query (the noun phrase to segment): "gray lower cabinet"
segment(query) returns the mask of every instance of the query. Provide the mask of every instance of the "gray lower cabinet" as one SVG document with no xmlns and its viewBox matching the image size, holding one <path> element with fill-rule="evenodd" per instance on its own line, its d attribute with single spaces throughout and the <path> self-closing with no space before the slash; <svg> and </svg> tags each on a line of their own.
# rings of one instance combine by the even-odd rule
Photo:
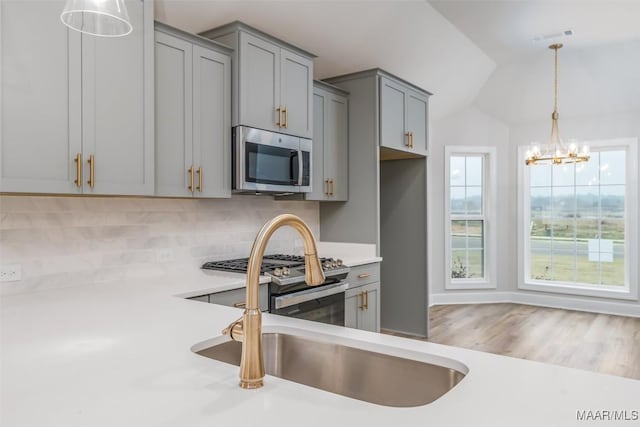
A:
<svg viewBox="0 0 640 427">
<path fill-rule="evenodd" d="M 345 294 L 345 326 L 353 328 L 375 332 L 380 332 L 379 303 L 380 282 L 376 282 L 370 284 L 348 289 Z"/>
<path fill-rule="evenodd" d="M 349 284 L 349 288 L 345 293 L 345 326 L 365 330 L 376 332 L 380 332 L 380 305 L 379 301 L 380 289 L 380 263 L 372 263 L 363 265 L 352 267 L 346 280 Z"/>
<path fill-rule="evenodd" d="M 224 43 L 234 49 L 233 57 L 232 126 L 242 125 L 307 138 L 312 138 L 313 128 L 313 55 L 240 22 L 236 22 L 204 32 L 202 36 Z"/>
<path fill-rule="evenodd" d="M 313 108 L 314 120 L 312 180 L 312 192 L 305 195 L 306 200 L 335 201 L 347 201 L 348 195 L 348 93 L 321 82 L 314 82 L 314 101 Z"/>
<path fill-rule="evenodd" d="M 380 77 L 380 146 L 419 155 L 428 155 L 428 93 L 420 92 L 401 82 L 388 77 Z"/>
<path fill-rule="evenodd" d="M 231 65 L 230 50 L 215 43 L 204 41 L 199 38 L 156 22 L 155 41 L 155 91 L 156 99 L 155 116 L 156 183 L 155 194 L 159 196 L 186 197 L 231 197 L 230 144 L 231 138 L 230 117 Z"/>
<path fill-rule="evenodd" d="M 154 173 L 153 134 L 153 0 L 130 0 L 126 2 L 134 32 L 123 38 L 98 38 L 67 29 L 58 19 L 65 2 L 61 0 L 29 2 L 8 0 L 0 3 L 0 35 L 2 72 L 1 79 L 2 102 L 0 116 L 2 131 L 0 143 L 0 191 L 38 193 L 152 195 Z"/>
</svg>

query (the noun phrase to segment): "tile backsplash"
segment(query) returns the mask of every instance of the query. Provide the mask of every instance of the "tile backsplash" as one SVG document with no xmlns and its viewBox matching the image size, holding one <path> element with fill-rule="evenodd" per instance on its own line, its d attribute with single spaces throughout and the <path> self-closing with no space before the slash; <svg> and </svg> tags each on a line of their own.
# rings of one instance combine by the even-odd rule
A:
<svg viewBox="0 0 640 427">
<path fill-rule="evenodd" d="M 0 196 L 0 265 L 20 264 L 22 281 L 0 283 L 0 296 L 61 287 L 73 286 L 166 274 L 181 268 L 198 268 L 206 260 L 247 257 L 257 232 L 266 221 L 280 213 L 292 213 L 298 215 L 311 227 L 315 236 L 319 236 L 318 202 L 294 201 L 279 201 L 267 196 L 235 196 L 229 199 L 188 200 L 184 199 L 65 197 Z M 302 253 L 302 242 L 294 231 L 285 227 L 276 232 L 270 242 L 266 252 Z"/>
</svg>

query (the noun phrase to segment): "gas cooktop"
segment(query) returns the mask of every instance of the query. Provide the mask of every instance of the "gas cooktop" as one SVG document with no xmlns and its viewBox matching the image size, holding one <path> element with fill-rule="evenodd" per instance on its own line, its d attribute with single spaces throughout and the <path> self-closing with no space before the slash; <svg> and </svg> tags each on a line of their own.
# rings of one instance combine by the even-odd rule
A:
<svg viewBox="0 0 640 427">
<path fill-rule="evenodd" d="M 303 256 L 296 255 L 275 254 L 264 256 L 261 268 L 261 274 L 270 276 L 274 284 L 278 285 L 287 285 L 304 282 L 304 275 L 305 269 Z M 238 258 L 238 259 L 215 261 L 207 262 L 203 264 L 202 269 L 215 270 L 242 273 L 247 273 L 248 258 Z M 350 269 L 343 265 L 342 261 L 338 259 L 328 258 L 320 258 L 325 276 L 329 280 L 337 278 L 343 279 Z"/>
</svg>

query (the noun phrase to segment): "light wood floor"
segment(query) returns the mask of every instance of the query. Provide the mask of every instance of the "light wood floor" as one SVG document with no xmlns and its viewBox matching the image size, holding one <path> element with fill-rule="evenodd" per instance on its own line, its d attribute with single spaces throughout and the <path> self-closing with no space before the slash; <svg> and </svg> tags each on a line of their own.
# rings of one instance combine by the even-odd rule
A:
<svg viewBox="0 0 640 427">
<path fill-rule="evenodd" d="M 443 344 L 559 365 L 632 378 L 640 380 L 640 318 L 626 317 L 504 303 L 499 304 L 450 305 L 435 306 L 430 309 L 430 341 Z"/>
</svg>

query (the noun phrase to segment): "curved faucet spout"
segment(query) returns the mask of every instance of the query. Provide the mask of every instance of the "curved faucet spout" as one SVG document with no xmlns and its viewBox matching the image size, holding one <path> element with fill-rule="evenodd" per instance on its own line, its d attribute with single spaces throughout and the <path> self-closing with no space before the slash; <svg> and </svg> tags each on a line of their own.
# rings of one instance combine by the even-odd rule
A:
<svg viewBox="0 0 640 427">
<path fill-rule="evenodd" d="M 325 279 L 321 263 L 318 257 L 315 238 L 307 224 L 297 216 L 290 214 L 284 214 L 276 217 L 264 224 L 262 228 L 256 237 L 248 260 L 246 290 L 246 307 L 242 319 L 233 323 L 222 332 L 237 341 L 242 341 L 242 356 L 240 368 L 240 387 L 245 388 L 258 388 L 263 386 L 264 366 L 262 348 L 261 315 L 259 308 L 259 277 L 265 249 L 270 238 L 277 229 L 284 226 L 291 226 L 300 234 L 303 240 L 305 253 L 305 280 L 308 285 L 315 286 L 323 283 Z"/>
</svg>

